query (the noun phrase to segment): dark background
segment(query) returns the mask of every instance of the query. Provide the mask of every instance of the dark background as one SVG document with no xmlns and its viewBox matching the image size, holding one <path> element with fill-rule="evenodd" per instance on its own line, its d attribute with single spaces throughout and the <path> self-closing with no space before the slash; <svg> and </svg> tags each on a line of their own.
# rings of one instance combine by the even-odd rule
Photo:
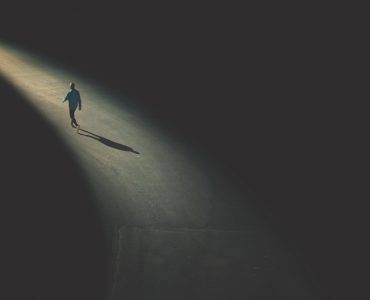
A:
<svg viewBox="0 0 370 300">
<path fill-rule="evenodd" d="M 343 65 L 333 48 L 339 28 L 330 21 L 330 13 L 322 7 L 298 6 L 291 4 L 229 4 L 151 3 L 119 4 L 105 3 L 88 4 L 80 2 L 71 3 L 36 3 L 3 5 L 0 23 L 2 37 L 48 57 L 89 77 L 96 79 L 108 88 L 126 94 L 152 118 L 208 155 L 243 187 L 247 186 L 257 192 L 260 207 L 276 230 L 302 257 L 302 261 L 314 274 L 324 299 L 330 294 L 330 299 L 351 298 L 356 294 L 366 294 L 364 273 L 367 269 L 369 261 L 367 254 L 368 224 L 366 200 L 368 195 L 360 171 L 367 164 L 366 147 L 359 150 L 350 137 L 356 117 L 351 114 L 350 102 L 343 102 L 344 96 L 339 86 L 338 73 Z"/>
</svg>

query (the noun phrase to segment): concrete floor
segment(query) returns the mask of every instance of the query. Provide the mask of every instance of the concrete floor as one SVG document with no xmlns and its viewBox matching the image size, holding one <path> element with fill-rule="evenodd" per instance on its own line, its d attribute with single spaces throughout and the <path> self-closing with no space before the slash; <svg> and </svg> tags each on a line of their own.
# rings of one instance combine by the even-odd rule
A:
<svg viewBox="0 0 370 300">
<path fill-rule="evenodd" d="M 225 175 L 217 172 L 207 158 L 197 153 L 193 148 L 159 127 L 156 120 L 146 119 L 144 114 L 132 107 L 124 96 L 111 93 L 101 88 L 95 83 L 8 45 L 0 44 L 0 72 L 31 104 L 47 121 L 56 132 L 58 138 L 67 144 L 94 195 L 94 204 L 103 219 L 106 233 L 112 243 L 111 276 L 109 299 L 316 299 L 308 277 L 274 234 L 267 227 L 254 209 L 255 194 L 240 192 Z M 79 134 L 70 127 L 66 102 L 62 103 L 71 80 L 82 95 L 82 111 L 75 113 L 83 131 Z"/>
</svg>

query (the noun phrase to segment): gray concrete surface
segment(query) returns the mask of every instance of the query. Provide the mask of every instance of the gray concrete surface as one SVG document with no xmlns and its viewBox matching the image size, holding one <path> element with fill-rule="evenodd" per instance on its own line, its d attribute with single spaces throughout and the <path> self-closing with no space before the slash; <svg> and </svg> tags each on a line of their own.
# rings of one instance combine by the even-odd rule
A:
<svg viewBox="0 0 370 300">
<path fill-rule="evenodd" d="M 110 299 L 314 299 L 311 285 L 304 271 L 298 267 L 293 256 L 286 251 L 283 245 L 265 225 L 263 219 L 259 218 L 252 205 L 256 196 L 252 193 L 241 193 L 226 176 L 217 172 L 206 158 L 196 153 L 192 146 L 184 143 L 159 127 L 156 121 L 147 119 L 121 95 L 114 94 L 101 88 L 94 82 L 53 65 L 40 58 L 0 43 L 0 71 L 30 102 L 48 121 L 70 148 L 84 173 L 91 189 L 96 196 L 95 205 L 100 211 L 112 242 L 112 277 Z M 74 81 L 82 97 L 82 111 L 75 114 L 83 130 L 80 135 L 70 127 L 67 105 L 62 103 L 70 81 Z M 134 154 L 129 148 L 140 153 Z"/>
</svg>

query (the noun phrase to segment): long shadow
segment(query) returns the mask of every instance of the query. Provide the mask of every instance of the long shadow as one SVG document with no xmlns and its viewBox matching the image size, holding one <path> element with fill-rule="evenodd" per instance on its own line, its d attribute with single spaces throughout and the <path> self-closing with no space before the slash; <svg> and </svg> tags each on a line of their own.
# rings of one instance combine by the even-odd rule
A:
<svg viewBox="0 0 370 300">
<path fill-rule="evenodd" d="M 89 131 L 82 129 L 80 129 L 78 133 L 79 134 L 83 136 L 91 138 L 96 140 L 109 147 L 119 150 L 133 153 L 137 154 L 141 154 L 139 152 L 128 146 L 115 142 L 103 137 Z M 86 133 L 88 134 L 81 133 L 81 131 Z"/>
</svg>

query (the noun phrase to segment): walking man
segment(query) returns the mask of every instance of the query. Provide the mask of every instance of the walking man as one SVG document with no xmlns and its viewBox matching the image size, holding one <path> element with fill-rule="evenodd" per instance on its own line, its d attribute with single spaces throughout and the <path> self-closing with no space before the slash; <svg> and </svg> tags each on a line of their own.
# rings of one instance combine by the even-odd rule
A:
<svg viewBox="0 0 370 300">
<path fill-rule="evenodd" d="M 80 111 L 81 109 L 81 100 L 79 91 L 75 89 L 75 85 L 74 83 L 70 83 L 70 90 L 66 96 L 63 102 L 68 101 L 69 103 L 69 111 L 71 122 L 71 126 L 74 128 L 78 127 L 79 129 L 79 125 L 76 120 L 74 115 L 77 108 L 78 107 Z"/>
</svg>

